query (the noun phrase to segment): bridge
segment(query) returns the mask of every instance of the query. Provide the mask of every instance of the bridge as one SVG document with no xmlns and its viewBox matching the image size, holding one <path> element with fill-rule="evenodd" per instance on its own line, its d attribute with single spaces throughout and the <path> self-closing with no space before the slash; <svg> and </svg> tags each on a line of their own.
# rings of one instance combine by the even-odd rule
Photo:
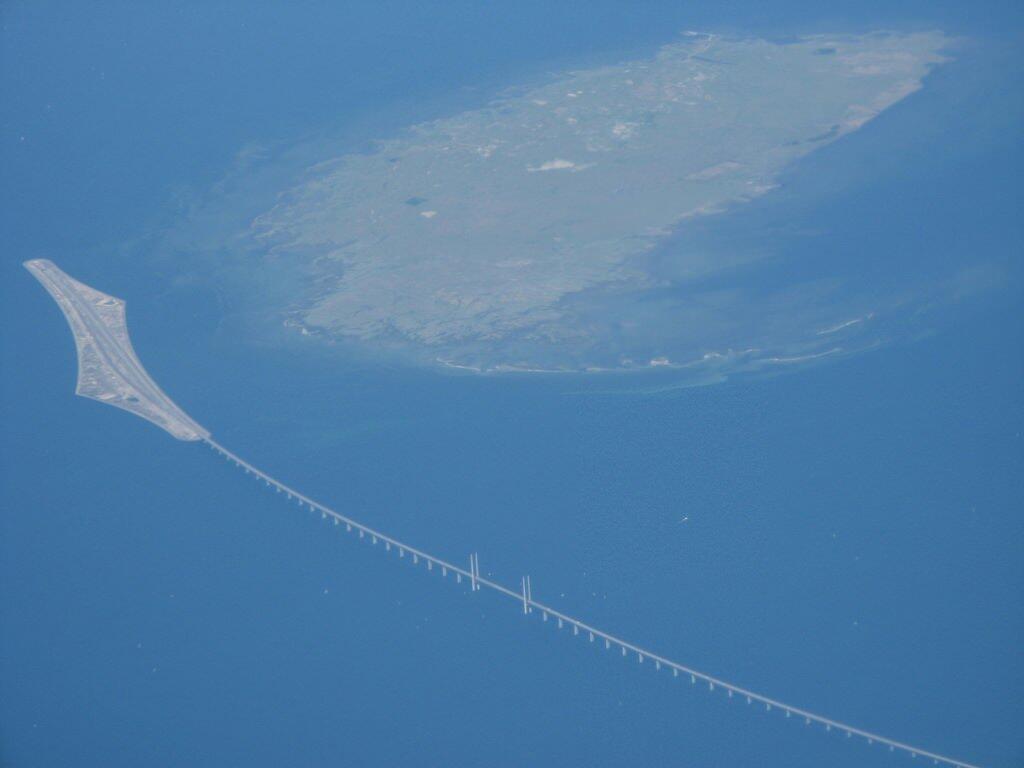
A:
<svg viewBox="0 0 1024 768">
<path fill-rule="evenodd" d="M 37 260 L 24 264 L 59 304 L 74 334 L 79 357 L 79 385 L 75 393 L 128 410 L 160 426 L 180 440 L 201 441 L 226 460 L 289 501 L 320 515 L 324 520 L 343 527 L 357 539 L 432 572 L 476 592 L 487 589 L 515 602 L 525 616 L 535 616 L 590 643 L 602 643 L 605 649 L 629 657 L 690 684 L 791 719 L 876 746 L 951 768 L 981 768 L 977 765 L 931 751 L 791 705 L 698 670 L 602 630 L 533 598 L 529 576 L 524 576 L 516 589 L 481 575 L 477 553 L 468 555 L 465 567 L 433 555 L 338 512 L 296 490 L 241 458 L 216 440 L 167 397 L 146 372 L 130 346 L 125 319 L 124 302 L 74 280 L 49 261 Z"/>
<path fill-rule="evenodd" d="M 379 546 L 386 552 L 396 553 L 398 558 L 408 558 L 414 566 L 421 564 L 429 571 L 437 570 L 443 579 L 452 574 L 457 584 L 466 583 L 471 591 L 489 589 L 520 604 L 524 614 L 538 613 L 544 622 L 551 622 L 559 629 L 566 629 L 590 642 L 601 642 L 605 648 L 636 659 L 639 664 L 647 663 L 678 678 L 688 679 L 691 684 L 704 686 L 708 692 L 719 692 L 728 697 L 778 713 L 781 717 L 802 719 L 805 725 L 815 725 L 849 738 L 856 737 L 869 744 L 931 760 L 933 764 L 959 768 L 979 768 L 979 766 L 927 750 L 871 732 L 777 700 L 700 671 L 609 633 L 545 604 L 533 599 L 529 576 L 524 576 L 517 590 L 480 575 L 478 554 L 469 554 L 467 567 L 463 567 L 425 552 L 342 514 L 312 499 L 257 468 L 211 438 L 205 438 L 204 442 L 212 449 L 249 475 L 298 505 L 320 514 L 323 519 L 345 527 L 346 531 L 373 546 Z"/>
</svg>

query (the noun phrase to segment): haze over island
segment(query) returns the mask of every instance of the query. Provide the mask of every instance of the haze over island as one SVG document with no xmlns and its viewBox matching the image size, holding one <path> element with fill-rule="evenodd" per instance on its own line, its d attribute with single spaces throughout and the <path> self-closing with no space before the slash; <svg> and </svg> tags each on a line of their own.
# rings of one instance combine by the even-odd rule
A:
<svg viewBox="0 0 1024 768">
<path fill-rule="evenodd" d="M 806 309 L 815 288 L 790 284 L 766 301 L 764 322 L 727 323 L 729 294 L 720 287 L 705 296 L 672 295 L 672 291 L 735 266 L 676 248 L 668 278 L 646 258 L 698 217 L 728 212 L 774 189 L 781 172 L 799 158 L 850 133 L 919 88 L 948 40 L 940 33 L 814 36 L 783 42 L 687 33 L 649 59 L 563 73 L 478 108 L 415 126 L 401 135 L 379 141 L 372 152 L 343 154 L 315 164 L 242 234 L 251 249 L 297 277 L 302 290 L 290 297 L 289 326 L 307 335 L 403 354 L 415 360 L 479 370 L 612 370 L 686 366 L 717 358 L 740 357 L 763 364 L 785 364 L 844 351 L 836 339 L 869 321 L 881 307 Z M 787 300 L 786 324 L 767 317 Z"/>
</svg>

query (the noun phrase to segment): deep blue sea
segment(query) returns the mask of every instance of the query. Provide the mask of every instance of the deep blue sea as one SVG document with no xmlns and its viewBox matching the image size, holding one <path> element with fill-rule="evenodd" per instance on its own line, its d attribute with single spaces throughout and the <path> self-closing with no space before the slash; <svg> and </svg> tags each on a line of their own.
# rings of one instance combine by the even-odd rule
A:
<svg viewBox="0 0 1024 768">
<path fill-rule="evenodd" d="M 812 711 L 991 768 L 1024 765 L 1024 342 L 1021 201 L 1022 13 L 1009 4 L 831 2 L 809 14 L 795 4 L 468 3 L 258 4 L 11 3 L 0 9 L 0 197 L 2 330 L 0 440 L 0 760 L 2 766 L 764 766 L 768 768 L 902 766 L 911 759 L 745 706 L 523 616 L 515 603 L 485 591 L 478 594 L 355 540 L 256 484 L 201 445 L 180 443 L 141 419 L 74 396 L 75 346 L 58 309 L 20 263 L 49 257 L 75 277 L 126 300 L 135 349 L 162 388 L 231 450 L 334 508 L 457 563 L 479 551 L 482 570 L 513 586 L 530 573 L 536 598 L 678 661 Z M 217 182 L 247 141 L 292 141 L 326 130 L 378 135 L 486 89 L 550 68 L 660 45 L 687 27 L 776 35 L 892 27 L 940 28 L 965 40 L 957 61 L 937 71 L 920 93 L 790 170 L 782 189 L 699 231 L 708 248 L 764 247 L 801 271 L 831 259 L 868 284 L 966 270 L 978 279 L 884 349 L 771 377 L 739 376 L 715 385 L 674 389 L 659 380 L 468 376 L 354 362 L 243 336 L 227 318 L 237 300 L 215 284 L 186 279 L 145 249 L 152 231 L 173 220 L 176 202 Z M 829 250 L 802 231 L 828 232 Z"/>
</svg>

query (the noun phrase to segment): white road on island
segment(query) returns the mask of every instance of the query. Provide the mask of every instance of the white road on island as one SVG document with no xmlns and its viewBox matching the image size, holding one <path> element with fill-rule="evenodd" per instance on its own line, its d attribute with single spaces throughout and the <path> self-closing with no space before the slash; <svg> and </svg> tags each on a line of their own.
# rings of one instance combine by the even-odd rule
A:
<svg viewBox="0 0 1024 768">
<path fill-rule="evenodd" d="M 78 376 L 76 394 L 127 410 L 156 424 L 180 440 L 195 441 L 209 437 L 209 432 L 193 420 L 164 393 L 148 374 L 135 353 L 128 334 L 126 318 L 126 302 L 101 292 L 73 279 L 48 259 L 27 260 L 24 265 L 39 281 L 56 301 L 72 330 L 78 355 Z"/>
</svg>

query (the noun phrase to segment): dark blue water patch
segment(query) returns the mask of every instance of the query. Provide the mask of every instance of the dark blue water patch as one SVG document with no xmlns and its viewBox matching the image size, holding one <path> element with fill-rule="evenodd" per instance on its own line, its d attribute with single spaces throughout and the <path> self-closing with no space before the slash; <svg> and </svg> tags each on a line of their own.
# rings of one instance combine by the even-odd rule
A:
<svg viewBox="0 0 1024 768">
<path fill-rule="evenodd" d="M 278 353 L 234 349 L 196 322 L 190 364 L 162 383 L 176 396 L 200 371 L 206 384 L 190 394 L 190 411 L 227 444 L 324 501 L 456 560 L 478 550 L 484 569 L 510 584 L 529 571 L 539 596 L 673 656 L 837 716 L 997 765 L 1018 712 L 992 693 L 1023 682 L 1014 643 L 1024 619 L 1011 609 L 993 624 L 990 604 L 1012 606 L 1019 577 L 1020 426 L 1020 356 L 1001 354 L 1024 339 L 1012 305 L 970 313 L 956 334 L 796 376 L 648 397 L 580 397 L 550 381 L 466 378 L 347 370 Z M 423 753 L 468 763 L 500 742 L 499 766 L 584 759 L 596 765 L 667 761 L 682 753 L 699 762 L 750 762 L 770 751 L 782 765 L 887 765 L 887 755 L 746 713 L 745 705 L 716 700 L 535 624 L 523 624 L 514 604 L 453 591 L 349 541 L 266 492 L 201 447 L 179 444 L 139 419 L 69 395 L 70 356 L 29 354 L 14 392 L 27 409 L 13 424 L 4 487 L 27 511 L 5 522 L 20 551 L 8 553 L 9 608 L 22 630 L 7 637 L 6 657 L 24 661 L 6 676 L 21 706 L 5 715 L 19 752 L 61 763 L 64 743 L 101 761 L 125 749 L 135 760 L 275 764 L 294 752 L 311 760 L 420 761 Z M 63 339 L 62 319 L 53 311 L 39 331 Z M 55 466 L 67 467 L 61 484 L 36 482 Z M 124 735 L 120 744 L 96 736 L 96 722 Z"/>
<path fill-rule="evenodd" d="M 1020 639 L 1022 423 L 1020 388 L 1024 342 L 1019 293 L 1006 292 L 967 308 L 923 342 L 781 378 L 651 394 L 579 397 L 580 381 L 459 378 L 365 368 L 241 344 L 221 329 L 217 294 L 204 285 L 167 288 L 174 275 L 115 260 L 99 245 L 136 229 L 143 190 L 173 178 L 192 148 L 159 111 L 148 118 L 166 137 L 147 149 L 125 142 L 105 156 L 67 130 L 54 132 L 17 174 L 5 175 L 5 224 L 16 222 L 2 269 L 0 504 L 0 754 L 5 765 L 486 764 L 898 766 L 906 761 L 711 698 L 522 620 L 514 604 L 473 600 L 343 540 L 195 446 L 184 445 L 128 414 L 72 396 L 75 352 L 61 314 L 18 262 L 28 256 L 49 256 L 97 287 L 126 298 L 139 354 L 168 392 L 228 445 L 326 501 L 454 558 L 480 550 L 482 565 L 510 582 L 531 572 L 538 595 L 664 652 L 783 697 L 988 766 L 1020 764 Z M 130 24 L 49 37 L 66 7 L 33 40 L 60 71 L 81 70 L 82 57 L 59 58 L 60 44 L 110 35 L 99 64 L 113 57 Z M 242 135 L 256 111 L 228 119 L 200 93 L 191 101 L 201 132 L 218 125 L 231 135 L 196 163 L 203 168 Z M 115 86 L 80 116 L 106 123 L 126 94 Z M 983 236 L 1010 252 L 1020 242 L 999 213 Z M 1012 189 L 989 197 L 977 181 L 977 208 L 998 213 L 1016 204 Z M 160 148 L 155 175 L 133 174 L 122 158 Z M 952 16 L 1006 24 L 1007 16 L 958 5 Z M 873 24 L 891 12 L 859 3 L 845 14 Z M 266 57 L 287 79 L 293 46 Z M 242 81 L 221 73 L 225 90 Z"/>
</svg>

